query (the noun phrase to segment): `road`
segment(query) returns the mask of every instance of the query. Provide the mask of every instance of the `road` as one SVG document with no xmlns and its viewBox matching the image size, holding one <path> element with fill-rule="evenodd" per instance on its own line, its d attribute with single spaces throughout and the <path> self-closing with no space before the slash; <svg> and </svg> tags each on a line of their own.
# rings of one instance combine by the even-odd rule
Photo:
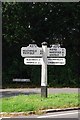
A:
<svg viewBox="0 0 80 120">
<path fill-rule="evenodd" d="M 46 115 L 39 116 L 36 118 L 78 118 L 78 111 L 77 110 L 75 111 L 68 111 L 62 112 L 50 113 L 44 114 Z"/>
<path fill-rule="evenodd" d="M 78 110 L 72 110 L 70 111 L 57 112 L 54 112 L 48 113 L 41 115 L 35 115 L 25 116 L 21 116 L 15 117 L 13 118 L 18 118 L 18 120 L 21 120 L 23 118 L 43 118 L 41 119 L 46 118 L 79 118 L 79 114 L 80 114 Z M 11 119 L 11 118 L 10 117 L 10 119 Z"/>
<path fill-rule="evenodd" d="M 21 88 L 17 89 L 0 89 L 0 98 L 3 97 L 7 97 L 16 96 L 20 94 L 26 94 L 24 95 L 35 94 L 40 94 L 41 92 L 41 88 L 28 88 L 24 89 L 26 88 L 20 89 Z M 48 94 L 59 93 L 78 93 L 79 89 L 77 88 L 48 88 Z"/>
</svg>

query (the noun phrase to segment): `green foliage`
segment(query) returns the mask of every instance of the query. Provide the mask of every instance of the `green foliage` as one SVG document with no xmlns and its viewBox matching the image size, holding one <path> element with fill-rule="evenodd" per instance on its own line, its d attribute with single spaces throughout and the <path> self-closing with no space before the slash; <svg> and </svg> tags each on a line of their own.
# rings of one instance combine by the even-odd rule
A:
<svg viewBox="0 0 80 120">
<path fill-rule="evenodd" d="M 40 95 L 21 95 L 13 97 L 7 98 L 2 98 L 2 112 L 23 112 L 32 111 L 36 111 L 44 109 L 48 109 L 53 108 L 53 109 L 58 108 L 65 108 L 74 107 L 78 107 L 80 106 L 78 102 L 78 94 L 73 93 L 69 94 L 65 93 L 60 93 L 62 94 L 54 94 L 52 96 L 52 94 L 48 96 L 50 97 L 46 98 L 41 98 Z"/>
<path fill-rule="evenodd" d="M 78 85 L 79 72 L 80 66 L 79 68 L 80 46 L 80 41 L 79 43 L 80 37 L 79 31 L 80 23 L 80 16 L 79 18 L 80 12 L 80 3 L 45 3 L 40 3 L 34 2 L 29 3 L 21 2 L 3 2 L 2 5 L 2 21 L 3 19 L 2 26 L 2 33 L 3 41 L 2 39 L 3 45 L 3 72 L 3 87 L 5 82 L 5 81 L 10 83 L 14 77 L 25 78 L 30 78 L 32 82 L 32 84 L 36 85 L 39 84 L 40 86 L 40 67 L 30 66 L 25 66 L 23 63 L 23 59 L 21 56 L 21 47 L 23 46 L 27 46 L 34 40 L 38 46 L 41 46 L 41 43 L 44 41 L 48 42 L 48 46 L 55 43 L 60 43 L 61 47 L 65 47 L 67 51 L 66 60 L 66 64 L 63 68 L 63 66 L 55 66 L 49 67 L 49 75 L 48 77 L 49 85 L 58 86 L 70 86 L 77 87 Z"/>
</svg>

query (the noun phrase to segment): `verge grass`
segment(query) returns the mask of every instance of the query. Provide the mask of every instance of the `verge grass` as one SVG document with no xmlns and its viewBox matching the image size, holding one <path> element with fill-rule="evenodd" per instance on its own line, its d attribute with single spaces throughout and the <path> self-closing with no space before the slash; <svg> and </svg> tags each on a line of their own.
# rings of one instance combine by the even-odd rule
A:
<svg viewBox="0 0 80 120">
<path fill-rule="evenodd" d="M 2 112 L 24 112 L 33 111 L 37 111 L 47 109 L 54 109 L 61 108 L 59 109 L 66 108 L 75 107 L 79 107 L 80 105 L 78 101 L 78 94 L 74 93 L 66 94 L 68 93 L 61 93 L 59 94 L 52 94 L 48 95 L 48 98 L 41 98 L 41 96 L 37 94 L 33 95 L 21 95 L 13 97 L 3 98 L 0 99 L 0 106 L 2 103 Z M 1 109 L 0 111 L 1 113 Z"/>
</svg>

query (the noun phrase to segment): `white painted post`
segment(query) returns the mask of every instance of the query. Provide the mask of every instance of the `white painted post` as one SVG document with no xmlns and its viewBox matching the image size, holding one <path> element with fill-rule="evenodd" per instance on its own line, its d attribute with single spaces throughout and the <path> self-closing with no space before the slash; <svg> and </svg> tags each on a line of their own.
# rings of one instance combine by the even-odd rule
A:
<svg viewBox="0 0 80 120">
<path fill-rule="evenodd" d="M 42 44 L 42 49 L 43 53 L 42 58 L 42 65 L 41 78 L 41 97 L 47 97 L 47 44 L 48 43 L 44 42 Z"/>
</svg>

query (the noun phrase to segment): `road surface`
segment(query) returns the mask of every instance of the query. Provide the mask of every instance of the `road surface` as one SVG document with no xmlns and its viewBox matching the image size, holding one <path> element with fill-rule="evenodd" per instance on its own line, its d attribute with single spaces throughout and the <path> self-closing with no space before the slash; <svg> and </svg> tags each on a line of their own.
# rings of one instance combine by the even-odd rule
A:
<svg viewBox="0 0 80 120">
<path fill-rule="evenodd" d="M 21 120 L 23 118 L 43 118 L 41 119 L 46 118 L 79 118 L 79 116 L 80 112 L 77 110 L 70 110 L 70 111 L 56 112 L 47 113 L 42 115 L 36 115 L 22 116 L 15 117 L 13 118 L 18 118 L 18 120 Z M 11 119 L 10 116 L 9 118 Z"/>
<path fill-rule="evenodd" d="M 41 92 L 41 88 L 29 88 L 23 89 L 25 88 L 21 89 L 20 88 L 18 89 L 0 89 L 0 98 L 3 97 L 7 97 L 16 96 L 20 94 L 26 94 L 24 95 L 35 94 L 40 94 Z M 79 89 L 77 88 L 48 88 L 48 94 L 61 93 L 78 93 Z"/>
</svg>

